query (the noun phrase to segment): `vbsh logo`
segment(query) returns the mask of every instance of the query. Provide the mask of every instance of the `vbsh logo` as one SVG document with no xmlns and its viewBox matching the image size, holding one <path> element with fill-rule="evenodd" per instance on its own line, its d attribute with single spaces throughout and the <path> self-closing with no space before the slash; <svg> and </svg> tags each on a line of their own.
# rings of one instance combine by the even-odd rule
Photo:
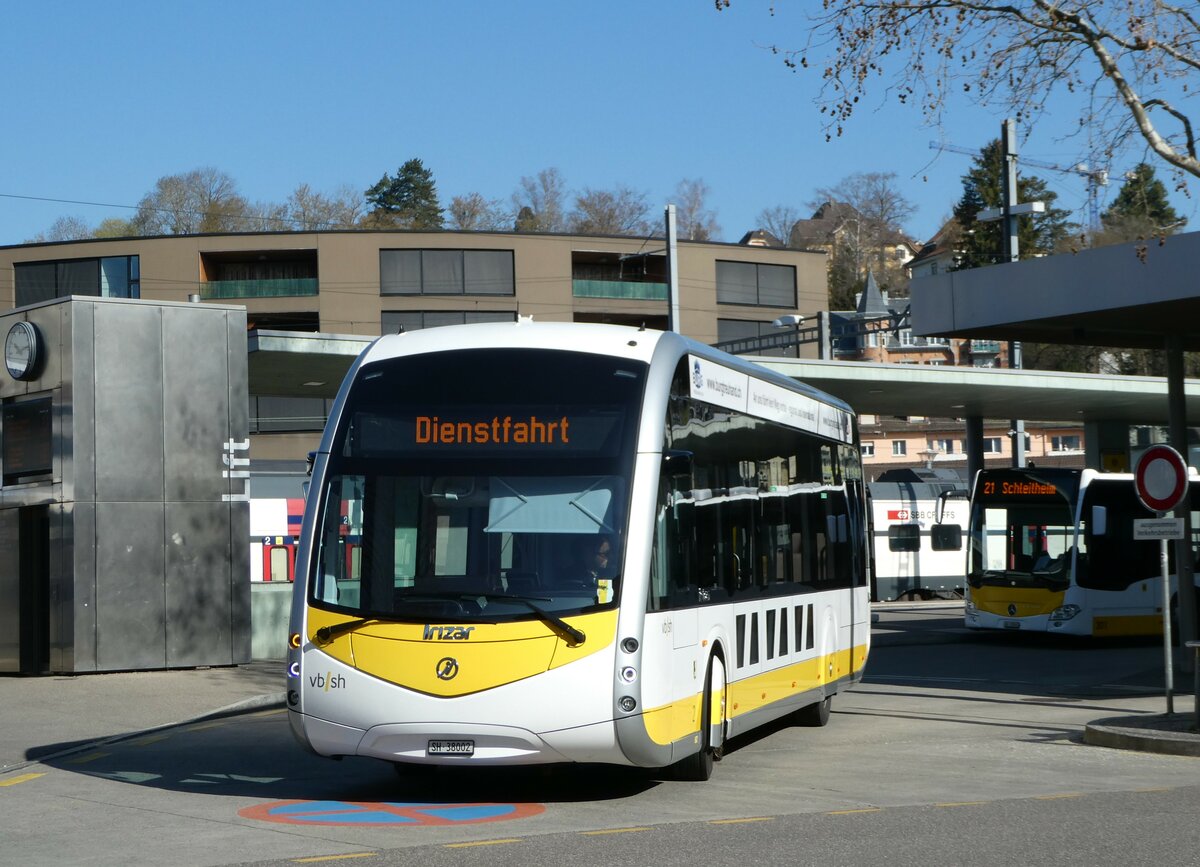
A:
<svg viewBox="0 0 1200 867">
<path fill-rule="evenodd" d="M 470 627 L 446 625 L 428 625 L 424 627 L 423 640 L 428 641 L 432 640 L 439 641 L 458 641 L 469 640 L 471 633 L 476 627 Z"/>
<path fill-rule="evenodd" d="M 310 686 L 317 689 L 322 689 L 327 692 L 332 689 L 336 690 L 346 688 L 346 680 L 344 676 L 340 674 L 335 674 L 331 671 L 327 673 L 319 673 L 309 676 Z"/>
</svg>

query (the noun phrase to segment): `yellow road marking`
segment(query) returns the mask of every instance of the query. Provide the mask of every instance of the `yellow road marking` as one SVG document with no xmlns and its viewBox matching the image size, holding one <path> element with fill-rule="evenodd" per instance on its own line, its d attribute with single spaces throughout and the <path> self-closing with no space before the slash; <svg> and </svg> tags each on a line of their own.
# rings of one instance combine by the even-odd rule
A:
<svg viewBox="0 0 1200 867">
<path fill-rule="evenodd" d="M 582 835 L 589 836 L 593 836 L 615 834 L 639 832 L 651 830 L 647 827 L 628 827 L 630 828 L 609 829 L 581 832 Z"/>
<path fill-rule="evenodd" d="M 827 815 L 844 815 L 879 812 L 883 808 L 860 808 L 858 809 L 851 809 L 827 812 Z"/>
<path fill-rule="evenodd" d="M 775 817 L 748 817 L 744 818 L 712 820 L 708 823 L 716 825 L 746 823 L 763 822 L 773 821 Z"/>
<path fill-rule="evenodd" d="M 22 783 L 27 782 L 45 775 L 45 773 L 30 773 L 0 782 L 0 787 L 4 787 L 13 786 Z"/>
<path fill-rule="evenodd" d="M 292 859 L 292 863 L 313 863 L 326 861 L 359 858 L 374 857 L 378 854 L 370 851 L 369 853 L 360 853 L 310 857 L 297 859 Z"/>
<path fill-rule="evenodd" d="M 472 842 L 445 844 L 445 848 L 464 848 L 516 843 L 523 842 L 523 838 L 505 838 L 492 840 Z"/>
<path fill-rule="evenodd" d="M 1083 797 L 1085 793 L 1077 792 L 1071 792 L 1040 796 L 1035 796 L 1035 799 L 1041 800 L 1069 799 Z"/>
<path fill-rule="evenodd" d="M 977 801 L 973 802 L 956 802 L 938 803 L 933 806 L 940 807 L 952 807 L 975 806 L 983 805 L 987 803 L 983 801 Z"/>
<path fill-rule="evenodd" d="M 98 751 L 71 759 L 67 759 L 66 763 L 71 764 L 81 764 L 93 761 L 101 758 L 108 757 L 110 753 Z"/>
<path fill-rule="evenodd" d="M 166 740 L 171 736 L 164 734 L 158 734 L 156 735 L 149 735 L 129 741 L 130 744 L 135 745 L 147 745 Z"/>
</svg>

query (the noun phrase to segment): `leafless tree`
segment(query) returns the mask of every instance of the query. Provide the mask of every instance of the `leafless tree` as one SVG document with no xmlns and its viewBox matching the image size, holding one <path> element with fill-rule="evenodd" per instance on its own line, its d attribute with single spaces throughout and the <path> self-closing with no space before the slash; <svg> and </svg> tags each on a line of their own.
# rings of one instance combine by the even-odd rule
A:
<svg viewBox="0 0 1200 867">
<path fill-rule="evenodd" d="M 511 228 L 513 223 L 512 214 L 507 211 L 500 200 L 484 198 L 479 192 L 473 192 L 463 196 L 457 196 L 452 199 L 447 209 L 449 217 L 449 228 L 467 231 L 498 231 Z"/>
<path fill-rule="evenodd" d="M 84 218 L 79 216 L 70 215 L 57 218 L 47 230 L 26 241 L 25 243 L 37 243 L 80 240 L 93 237 L 93 231 Z"/>
<path fill-rule="evenodd" d="M 677 234 L 680 238 L 698 241 L 710 241 L 720 234 L 721 229 L 716 220 L 716 212 L 706 206 L 710 189 L 702 179 L 684 179 L 679 182 L 675 193 Z"/>
<path fill-rule="evenodd" d="M 790 241 L 793 227 L 803 217 L 799 209 L 788 205 L 777 205 L 760 212 L 757 218 L 757 227 L 768 232 L 786 246 Z"/>
<path fill-rule="evenodd" d="M 646 236 L 653 232 L 649 218 L 649 209 L 645 194 L 620 185 L 613 190 L 599 190 L 587 188 L 575 198 L 575 206 L 569 218 L 570 231 L 582 234 L 600 234 Z"/>
<path fill-rule="evenodd" d="M 895 186 L 896 173 L 870 172 L 851 174 L 832 187 L 818 189 L 810 205 L 815 211 L 814 216 L 830 222 L 828 237 L 832 240 L 833 249 L 831 282 L 853 285 L 865 280 L 868 271 L 873 271 L 880 283 L 896 291 L 904 284 L 902 264 L 896 259 L 895 250 L 906 240 L 903 225 L 917 210 Z"/>
<path fill-rule="evenodd" d="M 521 231 L 559 232 L 568 228 L 564 204 L 567 193 L 566 182 L 557 168 L 552 167 L 542 170 L 534 177 L 522 176 L 518 189 L 512 196 L 513 211 L 517 216 L 514 229 Z"/>
<path fill-rule="evenodd" d="M 362 194 L 350 185 L 343 185 L 329 195 L 312 190 L 309 185 L 301 183 L 290 195 L 283 207 L 279 229 L 309 231 L 317 230 L 353 228 L 363 216 L 366 206 Z"/>
<path fill-rule="evenodd" d="M 1066 91 L 1077 104 L 1078 129 L 1091 138 L 1088 148 L 1109 158 L 1137 139 L 1180 174 L 1200 176 L 1193 126 L 1183 101 L 1193 92 L 1194 77 L 1200 66 L 1200 18 L 1194 3 L 1174 4 L 1159 0 L 825 0 L 805 36 L 798 36 L 794 45 L 774 47 L 791 69 L 816 69 L 825 81 L 818 99 L 825 117 L 827 137 L 839 135 L 870 89 L 878 87 L 901 102 L 917 106 L 927 121 L 937 126 L 951 106 L 950 95 L 963 94 L 982 103 L 1002 106 L 1020 121 L 1031 122 L 1044 112 L 1050 99 Z M 729 0 L 716 0 L 717 9 L 729 6 Z"/>
<path fill-rule="evenodd" d="M 180 174 L 161 177 L 156 183 L 154 190 L 142 198 L 133 221 L 141 235 L 175 235 L 211 232 L 233 232 L 245 230 L 248 218 L 252 219 L 247 201 L 238 192 L 236 183 L 228 174 L 211 167 L 204 167 Z"/>
</svg>

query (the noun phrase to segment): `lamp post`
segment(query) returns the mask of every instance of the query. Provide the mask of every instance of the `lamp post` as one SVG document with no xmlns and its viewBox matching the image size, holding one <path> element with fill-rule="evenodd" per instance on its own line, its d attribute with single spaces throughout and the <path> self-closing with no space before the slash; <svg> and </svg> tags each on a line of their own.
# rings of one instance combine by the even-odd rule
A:
<svg viewBox="0 0 1200 867">
<path fill-rule="evenodd" d="M 796 314 L 788 314 L 777 318 L 771 323 L 772 327 L 780 329 L 791 327 L 795 328 L 797 339 L 795 345 L 795 356 L 799 358 L 800 332 L 800 328 L 804 321 L 804 316 Z"/>
</svg>

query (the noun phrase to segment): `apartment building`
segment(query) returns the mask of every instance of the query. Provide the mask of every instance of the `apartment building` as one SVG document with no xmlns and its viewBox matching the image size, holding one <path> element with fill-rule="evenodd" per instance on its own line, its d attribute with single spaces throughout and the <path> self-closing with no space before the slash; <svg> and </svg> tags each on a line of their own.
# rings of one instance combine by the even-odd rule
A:
<svg viewBox="0 0 1200 867">
<path fill-rule="evenodd" d="M 495 232 L 325 231 L 122 238 L 0 247 L 0 310 L 72 295 L 244 304 L 251 333 L 319 333 L 367 337 L 457 323 L 515 321 L 518 315 L 545 321 L 604 322 L 665 329 L 668 321 L 668 261 L 665 239 Z M 812 317 L 827 306 L 825 253 L 754 245 L 680 241 L 677 250 L 680 332 L 707 343 L 771 333 L 773 320 L 789 314 Z M 251 379 L 251 461 L 300 462 L 315 443 L 338 383 L 313 376 L 311 396 L 256 391 Z M 800 354 L 815 354 L 816 347 L 805 346 Z"/>
</svg>

